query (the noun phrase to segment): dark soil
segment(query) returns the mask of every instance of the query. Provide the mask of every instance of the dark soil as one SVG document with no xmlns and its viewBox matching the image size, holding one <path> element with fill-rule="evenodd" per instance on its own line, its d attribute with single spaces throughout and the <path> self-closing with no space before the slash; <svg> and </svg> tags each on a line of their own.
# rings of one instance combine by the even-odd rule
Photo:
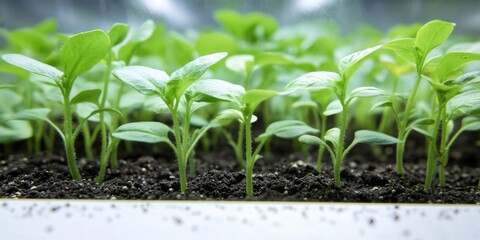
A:
<svg viewBox="0 0 480 240">
<path fill-rule="evenodd" d="M 117 169 L 108 171 L 103 185 L 97 185 L 94 180 L 99 169 L 96 163 L 80 158 L 79 163 L 83 179 L 79 181 L 72 181 L 64 158 L 46 153 L 37 156 L 27 157 L 20 155 L 0 156 L 0 198 L 52 198 L 75 199 L 144 199 L 195 200 L 245 200 L 245 173 L 237 169 L 232 155 L 227 150 L 219 154 L 197 154 L 197 175 L 188 179 L 188 192 L 180 195 L 177 165 L 171 157 L 133 156 L 122 158 Z M 424 159 L 405 163 L 406 176 L 402 178 L 396 175 L 391 148 L 386 150 L 391 153 L 385 155 L 389 160 L 370 160 L 369 155 L 355 152 L 344 162 L 344 167 L 341 173 L 343 186 L 340 190 L 333 185 L 333 172 L 330 160 L 326 158 L 322 173 L 318 174 L 315 169 L 313 156 L 306 157 L 300 154 L 278 154 L 259 160 L 255 167 L 254 186 L 255 200 L 294 201 L 349 202 L 459 203 L 480 203 L 480 192 L 477 188 L 480 171 L 478 167 L 452 160 L 448 167 L 447 185 L 440 188 L 436 182 L 431 190 L 423 190 L 425 171 Z M 465 154 L 457 153 L 465 160 Z"/>
</svg>

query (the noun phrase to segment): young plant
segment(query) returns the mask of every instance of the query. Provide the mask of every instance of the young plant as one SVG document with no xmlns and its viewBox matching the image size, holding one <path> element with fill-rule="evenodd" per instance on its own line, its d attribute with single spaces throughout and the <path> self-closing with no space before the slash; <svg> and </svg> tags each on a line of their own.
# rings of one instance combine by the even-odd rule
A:
<svg viewBox="0 0 480 240">
<path fill-rule="evenodd" d="M 474 87 L 472 89 L 472 84 L 478 82 L 478 72 L 470 73 L 457 78 L 460 67 L 468 62 L 480 60 L 480 54 L 468 52 L 449 52 L 444 55 L 433 58 L 425 65 L 424 72 L 430 85 L 434 89 L 436 100 L 436 113 L 433 126 L 430 132 L 420 131 L 427 134 L 428 144 L 427 170 L 425 182 L 425 189 L 429 189 L 434 178 L 437 166 L 439 175 L 440 185 L 442 186 L 446 184 L 445 173 L 450 148 L 461 132 L 466 131 L 474 131 L 480 129 L 480 121 L 475 117 L 467 117 L 463 119 L 461 128 L 452 136 L 454 129 L 454 120 L 480 111 L 480 90 Z"/>
<path fill-rule="evenodd" d="M 415 38 L 407 38 L 390 41 L 384 44 L 384 48 L 391 49 L 397 54 L 415 65 L 417 75 L 412 89 L 405 103 L 405 108 L 402 115 L 401 111 L 393 108 L 393 107 L 398 105 L 394 102 L 385 102 L 383 106 L 391 107 L 397 123 L 398 129 L 396 157 L 396 170 L 398 175 L 404 176 L 403 157 L 406 141 L 411 130 L 418 125 L 430 123 L 427 119 L 416 121 L 411 121 L 412 110 L 416 102 L 416 95 L 423 77 L 422 75 L 427 57 L 431 51 L 446 41 L 454 29 L 455 24 L 439 20 L 434 20 L 424 25 L 419 29 Z"/>
<path fill-rule="evenodd" d="M 246 194 L 247 198 L 253 197 L 253 168 L 256 161 L 261 157 L 259 154 L 265 143 L 273 136 L 284 138 L 294 138 L 307 133 L 314 133 L 318 131 L 302 122 L 294 120 L 285 120 L 272 123 L 267 127 L 266 131 L 255 139 L 259 143 L 254 150 L 252 139 L 252 129 L 251 125 L 257 119 L 254 113 L 259 104 L 268 99 L 278 94 L 277 92 L 269 90 L 253 89 L 246 91 L 242 86 L 223 81 L 218 81 L 215 85 L 217 89 L 210 89 L 205 86 L 196 86 L 196 91 L 219 101 L 225 101 L 233 103 L 236 107 L 233 109 L 227 109 L 223 111 L 216 117 L 216 121 L 220 124 L 224 125 L 228 123 L 232 120 L 238 120 L 244 128 L 245 147 L 246 185 Z"/>
<path fill-rule="evenodd" d="M 345 146 L 345 138 L 349 119 L 348 110 L 355 99 L 382 96 L 386 94 L 383 90 L 373 87 L 360 87 L 353 90 L 347 96 L 347 90 L 349 81 L 352 75 L 360 66 L 363 61 L 366 57 L 380 48 L 382 46 L 376 46 L 349 55 L 341 59 L 339 66 L 340 74 L 333 72 L 313 72 L 305 74 L 294 80 L 287 85 L 286 90 L 290 92 L 303 90 L 312 91 L 316 91 L 324 89 L 330 89 L 338 99 L 329 104 L 323 112 L 323 115 L 328 116 L 340 113 L 338 127 L 331 128 L 325 132 L 324 139 L 310 135 L 301 136 L 299 140 L 303 143 L 317 145 L 323 145 L 330 154 L 333 160 L 335 185 L 337 187 L 341 187 L 340 170 L 343 161 L 352 147 L 359 143 L 384 144 L 390 144 L 397 143 L 396 139 L 385 134 L 377 132 L 365 130 L 360 130 L 355 133 L 355 137 L 353 141 L 350 145 Z"/>
<path fill-rule="evenodd" d="M 51 84 L 55 86 L 61 92 L 63 103 L 63 107 L 64 121 L 62 130 L 51 121 L 48 118 L 49 109 L 28 109 L 15 114 L 11 118 L 19 120 L 45 120 L 58 132 L 64 142 L 68 166 L 73 179 L 80 180 L 81 176 L 77 166 L 74 143 L 80 127 L 85 121 L 80 124 L 74 132 L 72 121 L 72 105 L 81 101 L 85 98 L 90 99 L 92 94 L 98 96 L 98 92 L 81 92 L 71 99 L 73 85 L 77 77 L 91 68 L 104 58 L 108 52 L 110 43 L 109 37 L 102 30 L 94 30 L 92 31 L 80 33 L 67 38 L 60 51 L 60 58 L 64 66 L 63 72 L 51 66 L 25 56 L 17 54 L 6 54 L 2 56 L 5 61 L 33 73 L 44 76 L 52 80 Z M 99 112 L 105 111 L 105 109 L 98 109 L 90 114 L 89 118 Z"/>
<path fill-rule="evenodd" d="M 120 139 L 151 143 L 165 142 L 173 149 L 176 154 L 179 168 L 180 186 L 181 192 L 184 194 L 187 188 L 186 173 L 187 161 L 199 139 L 212 125 L 207 125 L 198 132 L 191 135 L 190 130 L 190 122 L 193 112 L 203 105 L 195 104 L 201 102 L 201 97 L 195 95 L 195 91 L 190 91 L 189 87 L 197 81 L 205 72 L 208 68 L 225 57 L 228 54 L 223 52 L 208 55 L 197 58 L 174 72 L 169 76 L 163 71 L 141 66 L 130 66 L 117 68 L 113 72 L 114 76 L 132 87 L 142 94 L 159 97 L 169 110 L 173 124 L 173 129 L 162 123 L 156 122 L 142 122 L 128 123 L 121 126 L 114 131 L 112 135 Z M 168 137 L 169 132 L 174 134 L 175 143 L 172 143 Z M 214 89 L 218 87 L 210 84 L 208 88 Z M 183 113 L 179 106 L 184 102 Z M 183 119 L 182 124 L 179 119 Z"/>
</svg>

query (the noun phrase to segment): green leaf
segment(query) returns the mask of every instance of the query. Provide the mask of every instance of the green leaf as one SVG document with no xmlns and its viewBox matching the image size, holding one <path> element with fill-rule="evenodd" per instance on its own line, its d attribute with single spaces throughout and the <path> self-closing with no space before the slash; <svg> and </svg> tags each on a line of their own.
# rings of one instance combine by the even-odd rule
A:
<svg viewBox="0 0 480 240">
<path fill-rule="evenodd" d="M 340 141 L 344 141 L 339 139 L 340 137 L 340 129 L 338 128 L 331 128 L 326 132 L 324 137 L 325 141 L 327 141 L 331 142 L 334 146 L 336 148 L 338 148 Z"/>
<path fill-rule="evenodd" d="M 446 80 L 450 80 L 448 77 L 451 73 L 458 69 L 461 66 L 469 62 L 473 61 L 480 60 L 480 54 L 476 53 L 468 52 L 450 52 L 443 55 L 437 67 L 437 75 L 440 82 L 445 82 Z"/>
<path fill-rule="evenodd" d="M 30 124 L 26 121 L 14 120 L 3 122 L 2 121 L 2 117 L 0 114 L 0 143 L 10 143 L 21 140 L 27 139 L 33 136 L 33 130 L 31 124 Z"/>
<path fill-rule="evenodd" d="M 311 72 L 303 75 L 299 77 L 287 84 L 286 89 L 288 91 L 297 91 L 302 90 L 315 91 L 323 89 L 332 89 L 334 85 L 334 82 L 340 80 L 340 75 L 333 72 L 328 72 L 321 71 L 317 72 Z"/>
<path fill-rule="evenodd" d="M 319 107 L 316 102 L 310 100 L 306 100 L 304 101 L 298 101 L 293 104 L 292 103 L 292 108 L 300 108 L 298 109 L 307 108 L 313 108 L 315 109 Z"/>
<path fill-rule="evenodd" d="M 293 64 L 293 62 L 287 58 L 285 54 L 277 52 L 260 52 L 254 56 L 254 61 L 255 65 L 263 66 L 270 65 L 284 65 Z"/>
<path fill-rule="evenodd" d="M 301 135 L 298 140 L 302 143 L 310 145 L 319 145 L 323 144 L 326 145 L 326 143 L 319 138 L 319 137 L 311 135 Z"/>
<path fill-rule="evenodd" d="M 98 101 L 101 94 L 101 90 L 99 89 L 88 89 L 90 90 L 85 90 L 80 92 L 74 97 L 71 99 L 70 104 L 76 104 L 84 102 L 88 102 L 98 105 Z"/>
<path fill-rule="evenodd" d="M 375 104 L 371 107 L 371 111 L 372 110 L 379 108 L 387 107 L 391 107 L 393 106 L 393 102 L 390 100 L 386 100 L 388 101 L 382 101 Z"/>
<path fill-rule="evenodd" d="M 92 30 L 94 31 L 83 32 L 72 36 L 67 39 L 61 48 L 60 53 L 60 57 L 65 67 L 65 76 L 72 82 L 77 76 L 91 68 L 104 58 L 106 54 L 110 51 L 110 40 L 107 34 L 100 30 Z"/>
<path fill-rule="evenodd" d="M 112 46 L 114 46 L 118 44 L 123 41 L 126 37 L 128 33 L 129 29 L 129 25 L 120 23 L 115 23 L 110 29 L 108 33 L 110 40 L 111 47 Z"/>
<path fill-rule="evenodd" d="M 227 68 L 235 72 L 247 75 L 251 72 L 254 66 L 254 56 L 245 54 L 241 54 L 243 55 L 237 55 L 231 56 L 227 58 L 225 63 Z"/>
<path fill-rule="evenodd" d="M 260 103 L 278 94 L 279 93 L 271 90 L 255 89 L 251 89 L 246 92 L 243 97 L 243 102 L 248 105 L 251 112 L 253 113 L 253 112 Z"/>
<path fill-rule="evenodd" d="M 112 72 L 115 77 L 126 83 L 141 93 L 147 95 L 161 94 L 162 96 L 166 94 L 166 85 L 169 79 L 168 75 L 163 71 L 147 67 L 141 66 L 127 66 L 125 67 L 121 67 L 116 69 Z"/>
<path fill-rule="evenodd" d="M 403 38 L 405 39 L 401 39 L 393 40 L 388 42 L 383 45 L 384 48 L 393 50 L 396 54 L 404 59 L 409 62 L 415 64 L 416 62 L 415 38 Z"/>
<path fill-rule="evenodd" d="M 192 88 L 193 94 L 193 99 L 198 102 L 213 102 L 226 101 L 235 103 L 241 107 L 242 102 L 242 98 L 246 91 L 242 86 L 225 81 L 221 80 L 213 79 L 208 79 L 195 82 L 188 91 Z"/>
<path fill-rule="evenodd" d="M 32 109 L 28 109 L 17 112 L 8 117 L 8 119 L 13 120 L 25 120 L 29 121 L 42 120 L 48 120 L 48 115 L 51 111 L 51 109 L 45 108 L 36 108 Z"/>
<path fill-rule="evenodd" d="M 112 135 L 113 136 L 120 139 L 132 141 L 151 143 L 155 143 L 164 142 L 170 143 L 171 142 L 168 135 L 171 130 L 168 126 L 162 123 L 156 122 L 136 122 L 132 123 L 129 123 L 122 125 L 113 132 Z"/>
<path fill-rule="evenodd" d="M 195 44 L 197 50 L 200 55 L 205 55 L 220 52 L 227 52 L 231 54 L 236 52 L 239 48 L 236 41 L 228 35 L 220 33 L 205 33 L 200 35 Z"/>
<path fill-rule="evenodd" d="M 367 130 L 359 130 L 355 132 L 354 144 L 355 143 L 367 143 L 371 144 L 380 145 L 397 144 L 399 142 L 398 139 L 383 133 Z"/>
<path fill-rule="evenodd" d="M 352 90 L 351 94 L 349 98 L 352 99 L 357 97 L 360 98 L 373 97 L 389 95 L 383 90 L 378 88 L 372 87 L 360 87 L 353 90 Z"/>
<path fill-rule="evenodd" d="M 443 21 L 439 20 L 434 20 L 427 23 L 420 28 L 417 33 L 415 40 L 415 48 L 419 51 L 421 55 L 425 58 L 431 50 L 435 48 L 445 42 L 453 31 L 455 24 L 453 23 Z"/>
<path fill-rule="evenodd" d="M 453 114 L 457 114 L 461 115 L 466 114 L 480 110 L 480 90 L 476 89 L 470 91 L 459 94 L 453 97 L 447 104 L 447 112 L 452 115 Z"/>
<path fill-rule="evenodd" d="M 343 111 L 343 107 L 340 101 L 339 100 L 335 100 L 335 101 L 330 102 L 327 106 L 324 112 L 323 113 L 324 116 L 329 116 L 337 114 Z"/>
<path fill-rule="evenodd" d="M 153 34 L 155 30 L 155 24 L 153 20 L 147 20 L 136 30 L 131 39 L 131 42 L 137 43 L 141 43 L 149 39 Z"/>
<path fill-rule="evenodd" d="M 5 61 L 11 64 L 24 69 L 28 71 L 48 78 L 53 80 L 57 85 L 61 86 L 61 84 L 63 73 L 59 70 L 49 65 L 43 63 L 34 59 L 18 54 L 5 54 L 1 56 Z"/>
<path fill-rule="evenodd" d="M 466 128 L 465 129 L 465 131 L 476 131 L 480 130 L 480 120 L 478 116 L 468 116 L 462 119 L 462 127 Z"/>
<path fill-rule="evenodd" d="M 273 136 L 276 136 L 282 138 L 292 138 L 297 137 L 303 135 L 307 133 L 315 133 L 319 132 L 318 130 L 309 126 L 302 121 L 294 120 L 281 120 L 283 121 L 278 121 L 270 124 L 267 128 L 265 132 L 256 138 L 256 141 L 264 141 Z"/>
<path fill-rule="evenodd" d="M 171 95 L 173 94 L 176 98 L 180 98 L 184 93 L 186 89 L 203 75 L 208 68 L 222 59 L 227 56 L 227 52 L 220 52 L 200 57 L 186 64 L 186 65 L 172 73 L 170 77 L 170 81 L 167 83 L 168 90 L 167 95 Z"/>
<path fill-rule="evenodd" d="M 354 72 L 360 65 L 362 61 L 368 57 L 368 56 L 382 47 L 382 45 L 377 46 L 365 49 L 364 50 L 353 53 L 347 56 L 342 58 L 338 66 L 339 69 L 341 74 L 346 76 L 346 79 L 349 79 Z"/>
<path fill-rule="evenodd" d="M 233 120 L 237 120 L 241 122 L 242 124 L 244 121 L 243 115 L 240 111 L 233 109 L 228 109 L 221 111 L 211 122 L 211 123 L 214 127 L 219 126 L 225 126 L 230 124 Z M 254 122 L 254 118 L 252 118 L 252 122 Z"/>
<path fill-rule="evenodd" d="M 464 85 L 474 84 L 480 82 L 480 71 L 473 71 L 475 72 L 470 72 L 462 75 L 458 77 L 455 81 L 457 84 Z"/>
</svg>

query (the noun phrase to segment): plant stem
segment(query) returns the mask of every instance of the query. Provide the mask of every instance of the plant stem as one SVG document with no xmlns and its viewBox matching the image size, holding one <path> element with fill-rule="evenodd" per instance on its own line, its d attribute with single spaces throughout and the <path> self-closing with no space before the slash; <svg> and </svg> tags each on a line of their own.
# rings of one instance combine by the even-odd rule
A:
<svg viewBox="0 0 480 240">
<path fill-rule="evenodd" d="M 448 127 L 448 121 L 445 117 L 446 113 L 446 109 L 445 104 L 441 104 L 439 105 L 442 109 L 442 119 L 441 136 L 440 147 L 438 148 L 439 154 L 439 159 L 438 159 L 440 164 L 439 169 L 439 180 L 440 186 L 445 186 L 446 182 L 445 175 L 446 170 L 446 166 L 448 162 L 449 152 L 449 148 L 447 148 L 448 138 L 449 134 Z"/>
<path fill-rule="evenodd" d="M 177 115 L 177 112 L 179 101 L 177 101 L 174 106 L 171 110 L 171 115 L 173 123 L 175 139 L 177 159 L 179 169 L 180 187 L 181 193 L 185 193 L 187 188 L 186 177 L 186 161 L 184 158 L 184 152 L 180 127 Z"/>
<path fill-rule="evenodd" d="M 406 106 L 403 118 L 398 130 L 398 135 L 397 139 L 400 141 L 397 143 L 396 160 L 396 166 L 397 174 L 401 176 L 405 175 L 404 174 L 403 157 L 405 147 L 406 137 L 406 130 L 408 123 L 411 111 L 413 107 L 414 100 L 420 84 L 422 78 L 420 70 L 417 70 L 417 77 L 413 87 L 412 91 L 409 95 Z"/>
<path fill-rule="evenodd" d="M 72 117 L 71 113 L 69 96 L 68 91 L 63 94 L 64 104 L 64 128 L 65 140 L 64 138 L 66 156 L 69 169 L 73 179 L 78 180 L 82 179 L 80 174 L 77 166 L 74 145 L 74 140 L 72 135 L 73 131 L 72 124 Z"/>
<path fill-rule="evenodd" d="M 325 116 L 320 116 L 321 122 L 322 123 L 320 123 L 318 115 L 314 113 L 314 114 L 316 121 L 317 129 L 320 129 L 320 137 L 323 142 L 325 139 L 326 125 L 327 117 Z M 317 161 L 317 169 L 318 173 L 321 173 L 322 168 L 322 164 L 324 153 L 326 149 L 326 147 L 322 144 L 320 144 L 318 152 Z"/>
<path fill-rule="evenodd" d="M 335 156 L 336 158 L 334 162 L 334 174 L 335 186 L 338 188 L 342 187 L 341 186 L 340 175 L 340 171 L 343 160 L 344 150 L 344 145 L 346 132 L 348 117 L 348 104 L 342 102 L 343 110 L 342 109 L 341 122 L 340 131 L 339 135 L 337 151 Z"/>
<path fill-rule="evenodd" d="M 239 124 L 238 131 L 237 142 L 236 146 L 234 149 L 236 158 L 239 165 L 240 169 L 245 169 L 245 166 L 243 153 L 244 135 L 245 128 L 244 124 L 240 123 Z"/>
<path fill-rule="evenodd" d="M 107 136 L 107 132 L 105 120 L 105 113 L 102 111 L 99 116 L 101 132 L 101 150 L 100 169 L 99 174 L 97 178 L 97 183 L 102 185 L 103 181 L 105 172 L 108 163 L 109 156 L 111 151 L 107 151 L 108 140 Z M 108 93 L 108 89 L 112 67 L 112 61 L 111 57 L 112 53 L 109 52 L 107 60 L 107 67 L 105 75 L 103 88 L 102 92 L 102 96 L 99 107 L 101 109 L 105 107 L 106 102 Z M 112 149 L 113 147 L 116 145 L 112 145 Z"/>
<path fill-rule="evenodd" d="M 244 114 L 245 136 L 245 140 L 246 144 L 245 146 L 246 168 L 246 192 L 247 198 L 249 198 L 253 197 L 253 163 L 254 159 L 252 159 L 252 149 L 251 128 L 251 114 Z"/>
<path fill-rule="evenodd" d="M 430 189 L 435 173 L 437 162 L 437 158 L 439 154 L 438 151 L 436 144 L 437 144 L 438 135 L 440 128 L 440 124 L 442 121 L 442 110 L 439 110 L 436 117 L 434 125 L 432 130 L 432 134 L 431 139 L 428 140 L 429 143 L 427 161 L 427 165 L 426 176 L 424 186 L 425 189 Z M 438 107 L 441 108 L 441 106 Z"/>
<path fill-rule="evenodd" d="M 84 139 L 84 143 L 85 147 L 84 146 L 85 153 L 87 160 L 93 160 L 92 143 L 90 131 L 89 127 L 87 123 L 84 123 L 82 127 L 82 135 Z"/>
</svg>

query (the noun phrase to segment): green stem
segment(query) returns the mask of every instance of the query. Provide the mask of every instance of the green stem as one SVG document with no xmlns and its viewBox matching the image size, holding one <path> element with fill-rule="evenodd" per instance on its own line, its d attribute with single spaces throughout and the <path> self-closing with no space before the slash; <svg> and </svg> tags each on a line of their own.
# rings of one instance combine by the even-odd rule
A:
<svg viewBox="0 0 480 240">
<path fill-rule="evenodd" d="M 440 124 L 442 121 L 441 116 L 442 118 L 442 110 L 438 111 L 436 119 L 432 130 L 431 139 L 429 139 L 428 149 L 427 164 L 426 174 L 424 186 L 425 189 L 430 189 L 434 177 L 437 164 L 437 158 L 439 155 L 438 149 L 436 145 L 437 144 L 438 134 L 440 128 Z"/>
<path fill-rule="evenodd" d="M 321 144 L 320 144 L 318 152 L 317 161 L 317 169 L 318 173 L 321 173 L 322 167 L 323 157 L 326 149 L 325 145 Z M 326 127 L 327 117 L 322 115 L 320 118 L 321 118 L 321 123 L 319 127 L 318 125 L 320 124 L 315 124 L 317 125 L 317 129 L 320 129 L 320 137 L 322 141 L 325 141 L 325 137 Z M 318 116 L 319 115 L 315 114 L 316 118 L 318 118 Z"/>
<path fill-rule="evenodd" d="M 72 116 L 70 106 L 70 101 L 68 92 L 63 93 L 64 105 L 64 133 L 65 137 L 64 139 L 66 156 L 69 169 L 73 179 L 78 180 L 82 179 L 80 174 L 77 166 L 74 145 L 74 139 L 72 135 L 73 131 L 72 124 Z"/>
<path fill-rule="evenodd" d="M 397 138 L 399 141 L 397 145 L 396 158 L 396 169 L 398 175 L 403 176 L 404 174 L 403 158 L 405 147 L 406 137 L 406 130 L 410 116 L 413 106 L 415 97 L 417 92 L 422 78 L 421 74 L 421 70 L 417 72 L 417 77 L 412 90 L 407 101 L 405 110 L 401 124 L 398 130 L 398 136 Z"/>
<path fill-rule="evenodd" d="M 84 143 L 85 147 L 84 148 L 87 160 L 93 160 L 92 143 L 92 141 L 89 127 L 87 123 L 84 123 L 82 127 L 82 134 L 84 139 Z"/>
<path fill-rule="evenodd" d="M 108 140 L 107 135 L 107 129 L 105 121 L 105 113 L 102 111 L 99 116 L 101 132 L 101 150 L 100 169 L 99 174 L 97 178 L 97 183 L 102 184 L 103 182 L 106 166 L 107 168 L 110 151 L 107 151 Z M 105 75 L 101 101 L 100 102 L 99 108 L 104 109 L 106 102 L 108 93 L 108 89 L 112 67 L 112 61 L 111 57 L 112 53 L 110 52 L 107 59 L 107 67 Z"/>
<path fill-rule="evenodd" d="M 182 141 L 182 136 L 180 128 L 180 126 L 177 115 L 177 112 L 179 101 L 177 101 L 174 106 L 171 110 L 171 114 L 173 123 L 175 139 L 177 160 L 179 169 L 180 187 L 181 193 L 185 193 L 187 188 L 186 177 L 186 161 L 184 158 L 184 151 Z"/>
<path fill-rule="evenodd" d="M 108 165 L 108 158 L 106 158 L 101 160 L 105 161 L 100 163 L 100 168 L 99 173 L 96 180 L 98 184 L 102 184 L 104 180 L 106 169 Z M 119 139 L 115 138 L 111 138 L 109 145 L 106 150 L 106 155 L 110 155 L 115 147 L 119 141 Z"/>
<path fill-rule="evenodd" d="M 110 164 L 112 168 L 116 168 L 118 165 L 118 152 L 119 142 L 118 142 L 114 145 L 111 153 Z M 120 103 L 121 98 L 125 85 L 122 80 L 121 82 L 120 80 L 120 85 L 118 91 L 118 95 L 113 104 L 113 108 L 115 109 L 119 109 Z M 112 124 L 111 128 L 112 130 L 117 128 L 119 124 L 119 122 L 120 116 L 113 114 L 112 117 Z"/>
<path fill-rule="evenodd" d="M 249 198 L 253 197 L 253 167 L 254 159 L 252 159 L 252 149 L 251 128 L 251 114 L 244 114 L 245 136 L 245 143 L 246 143 L 245 147 L 246 167 L 246 192 L 247 198 Z"/>
<path fill-rule="evenodd" d="M 243 153 L 244 135 L 245 129 L 245 125 L 241 123 L 239 123 L 238 131 L 237 142 L 236 147 L 234 148 L 237 161 L 240 168 L 241 169 L 245 169 L 245 165 Z"/>
<path fill-rule="evenodd" d="M 341 118 L 341 123 L 337 149 L 336 154 L 335 153 L 336 158 L 334 162 L 334 174 L 335 186 L 338 188 L 342 187 L 341 186 L 340 175 L 340 171 L 343 160 L 344 154 L 343 155 L 344 148 L 344 144 L 346 132 L 348 117 L 348 104 L 344 103 L 342 103 L 343 108 Z"/>
<path fill-rule="evenodd" d="M 438 106 L 442 107 L 442 118 L 441 137 L 440 146 L 438 150 L 439 152 L 439 159 L 438 159 L 440 164 L 439 169 L 439 180 L 440 186 L 445 186 L 446 182 L 445 175 L 446 170 L 446 166 L 448 162 L 449 149 L 447 147 L 449 133 L 448 130 L 448 119 L 445 118 L 446 113 L 446 109 L 444 104 L 441 105 Z"/>
</svg>

